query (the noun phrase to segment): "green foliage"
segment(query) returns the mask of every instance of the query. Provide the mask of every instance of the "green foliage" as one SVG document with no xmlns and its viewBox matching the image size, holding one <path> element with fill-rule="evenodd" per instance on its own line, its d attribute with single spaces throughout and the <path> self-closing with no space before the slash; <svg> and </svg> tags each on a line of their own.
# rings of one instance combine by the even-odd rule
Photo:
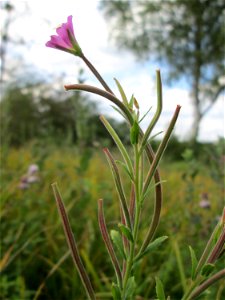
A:
<svg viewBox="0 0 225 300">
<path fill-rule="evenodd" d="M 57 95 L 58 99 L 54 96 L 44 96 L 36 95 L 36 89 L 40 89 L 40 87 L 31 86 L 23 87 L 16 86 L 7 90 L 0 104 L 1 117 L 0 122 L 0 138 L 3 143 L 12 146 L 20 146 L 34 139 L 40 139 L 50 141 L 59 144 L 66 142 L 83 145 L 90 145 L 96 143 L 96 141 L 105 140 L 110 144 L 112 143 L 109 137 L 102 126 L 98 118 L 98 111 L 95 103 L 87 98 L 85 98 L 78 93 L 65 97 L 65 94 Z M 129 130 L 118 122 L 109 118 L 109 120 L 120 135 L 126 137 Z M 129 137 L 124 140 L 128 141 Z"/>
<path fill-rule="evenodd" d="M 122 238 L 119 232 L 115 230 L 111 230 L 110 233 L 110 235 L 114 244 L 117 248 L 120 254 L 123 259 L 126 259 L 126 255 L 123 248 L 123 243 Z"/>
<path fill-rule="evenodd" d="M 129 278 L 127 283 L 126 292 L 125 290 L 125 295 L 124 299 L 133 299 L 133 297 L 135 294 L 136 288 L 136 284 L 135 279 L 133 276 Z"/>
<path fill-rule="evenodd" d="M 156 300 L 166 300 L 164 290 L 163 285 L 161 281 L 157 276 L 156 278 L 156 291 L 157 297 L 158 299 Z"/>
<path fill-rule="evenodd" d="M 79 249 L 84 250 L 99 278 L 100 284 L 91 271 L 91 267 L 88 268 L 91 279 L 97 292 L 103 295 L 112 288 L 106 277 L 112 277 L 112 270 L 107 263 L 108 259 L 103 244 L 99 242 L 99 230 L 96 218 L 97 214 L 97 200 L 104 194 L 107 207 L 105 214 L 106 220 L 112 219 L 107 224 L 110 228 L 119 221 L 118 206 L 115 200 L 116 196 L 107 163 L 102 157 L 101 153 L 89 149 L 90 153 L 83 157 L 83 149 L 71 146 L 50 144 L 35 142 L 16 149 L 6 147 L 1 149 L 1 182 L 3 187 L 1 197 L 1 232 L 5 232 L 1 236 L 1 264 L 3 257 L 8 260 L 1 274 L 1 294 L 0 299 L 20 299 L 33 300 L 35 294 L 43 282 L 43 287 L 37 300 L 42 299 L 50 300 L 55 299 L 86 299 L 77 274 L 72 265 L 72 259 L 68 255 L 60 265 L 60 262 L 68 251 L 50 186 L 50 182 L 58 181 L 64 196 L 65 204 L 70 216 L 71 225 L 75 232 Z M 185 200 L 186 182 L 182 180 L 182 174 L 187 166 L 182 162 L 164 162 L 161 167 L 162 179 L 167 174 L 167 183 L 163 184 L 165 201 L 162 213 L 162 221 L 156 239 L 164 234 L 176 236 L 179 241 L 179 245 L 187 243 L 193 245 L 198 256 L 205 245 L 206 240 L 215 223 L 215 217 L 221 204 L 220 187 L 211 176 L 211 168 L 204 164 L 205 158 L 201 165 L 202 172 L 198 173 L 195 179 L 197 183 L 193 198 L 191 204 Z M 154 280 L 149 274 L 159 277 L 163 282 L 166 293 L 170 293 L 171 299 L 180 299 L 182 291 L 178 274 L 177 263 L 170 243 L 165 242 L 160 247 L 152 249 L 135 267 L 137 271 L 136 278 L 136 294 L 145 299 L 156 297 Z M 18 186 L 21 177 L 31 163 L 37 163 L 40 168 L 40 181 L 32 185 L 26 190 L 20 190 Z M 144 236 L 149 220 L 149 213 L 152 208 L 152 201 L 146 201 L 143 213 L 143 222 L 140 228 L 140 235 Z M 210 210 L 199 207 L 199 195 L 203 191 L 207 192 L 213 200 Z M 206 300 L 216 299 L 217 292 L 221 294 L 220 299 L 224 298 L 223 282 L 210 289 L 211 293 Z M 190 259 L 186 246 L 179 248 L 188 272 Z M 80 172 L 80 164 L 85 159 L 85 171 Z M 19 235 L 17 230 L 24 224 Z M 149 194 L 149 199 L 153 200 L 153 195 Z M 55 272 L 48 274 L 55 267 Z M 8 251 L 14 243 L 13 250 Z M 108 299 L 106 295 L 101 299 Z M 176 186 L 176 193 L 173 192 Z"/>
<path fill-rule="evenodd" d="M 192 247 L 190 246 L 189 245 L 189 249 L 191 257 L 192 268 L 191 275 L 192 280 L 194 280 L 196 278 L 196 274 L 195 274 L 198 261 L 197 260 L 196 255 Z"/>
</svg>

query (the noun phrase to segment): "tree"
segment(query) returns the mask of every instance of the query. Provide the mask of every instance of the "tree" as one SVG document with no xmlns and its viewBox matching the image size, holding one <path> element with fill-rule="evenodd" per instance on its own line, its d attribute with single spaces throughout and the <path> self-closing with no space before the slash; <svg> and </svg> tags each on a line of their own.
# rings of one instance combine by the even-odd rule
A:
<svg viewBox="0 0 225 300">
<path fill-rule="evenodd" d="M 224 13 L 225 3 L 221 0 L 175 0 L 165 1 L 149 0 L 145 1 L 137 0 L 112 0 L 110 1 L 102 1 L 100 6 L 108 20 L 111 20 L 111 35 L 120 47 L 131 50 L 138 58 L 146 60 L 150 58 L 166 63 L 168 66 L 168 72 L 167 76 L 170 82 L 185 78 L 190 87 L 190 93 L 193 101 L 194 113 L 194 119 L 192 130 L 191 139 L 196 140 L 198 136 L 200 122 L 205 115 L 211 108 L 225 88 L 224 75 L 224 44 L 225 38 Z"/>
</svg>

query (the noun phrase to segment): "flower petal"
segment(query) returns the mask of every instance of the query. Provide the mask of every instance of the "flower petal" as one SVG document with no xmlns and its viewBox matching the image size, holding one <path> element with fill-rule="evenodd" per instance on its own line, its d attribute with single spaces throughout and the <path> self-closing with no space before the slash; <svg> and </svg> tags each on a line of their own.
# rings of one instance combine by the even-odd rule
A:
<svg viewBox="0 0 225 300">
<path fill-rule="evenodd" d="M 54 36 L 51 36 L 50 42 L 49 40 L 46 44 L 47 47 L 57 48 L 55 49 L 62 48 L 68 49 L 68 44 L 66 43 L 65 42 L 60 36 L 52 35 Z M 72 48 L 72 45 L 70 45 L 69 48 Z"/>
<path fill-rule="evenodd" d="M 74 33 L 73 25 L 72 20 L 72 16 L 68 16 L 67 21 L 67 23 L 63 23 L 61 26 L 56 29 L 57 34 L 62 38 L 69 47 L 72 47 L 72 45 L 69 34 L 73 37 L 74 41 L 76 41 Z"/>
</svg>

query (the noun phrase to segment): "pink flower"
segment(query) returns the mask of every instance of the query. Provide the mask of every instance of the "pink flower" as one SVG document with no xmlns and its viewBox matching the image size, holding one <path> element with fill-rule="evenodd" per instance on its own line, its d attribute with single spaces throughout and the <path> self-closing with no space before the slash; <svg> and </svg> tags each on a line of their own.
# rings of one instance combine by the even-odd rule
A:
<svg viewBox="0 0 225 300">
<path fill-rule="evenodd" d="M 68 52 L 77 56 L 81 56 L 82 52 L 82 51 L 75 37 L 72 20 L 72 16 L 68 16 L 67 21 L 67 23 L 64 23 L 56 29 L 57 35 L 52 35 L 50 41 L 49 41 L 45 44 L 46 46 Z"/>
</svg>

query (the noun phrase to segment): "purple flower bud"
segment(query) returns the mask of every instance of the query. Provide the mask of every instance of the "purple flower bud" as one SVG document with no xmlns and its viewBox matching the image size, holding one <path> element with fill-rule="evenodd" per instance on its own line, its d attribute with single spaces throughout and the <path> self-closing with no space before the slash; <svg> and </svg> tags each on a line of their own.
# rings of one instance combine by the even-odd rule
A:
<svg viewBox="0 0 225 300">
<path fill-rule="evenodd" d="M 48 41 L 45 45 L 48 47 L 54 48 L 60 50 L 68 52 L 77 56 L 81 56 L 82 55 L 82 51 L 75 37 L 72 20 L 72 16 L 68 16 L 67 21 L 67 23 L 64 23 L 56 29 L 57 35 L 52 35 L 50 41 Z"/>
</svg>

